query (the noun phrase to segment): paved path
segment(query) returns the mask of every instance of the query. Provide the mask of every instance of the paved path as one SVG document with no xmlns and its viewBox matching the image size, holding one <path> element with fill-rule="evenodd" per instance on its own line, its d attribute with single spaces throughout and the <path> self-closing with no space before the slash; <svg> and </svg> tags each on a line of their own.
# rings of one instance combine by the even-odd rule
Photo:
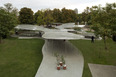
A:
<svg viewBox="0 0 116 77">
<path fill-rule="evenodd" d="M 93 64 L 89 64 L 89 67 L 92 74 L 92 77 L 116 77 L 116 66 L 107 65 Z"/>
<path fill-rule="evenodd" d="M 43 54 L 43 59 L 41 64 L 37 72 L 35 77 L 82 77 L 83 69 L 84 62 L 82 54 L 80 53 L 78 49 L 75 48 L 72 44 L 67 41 L 59 40 L 45 40 L 45 43 L 42 50 Z M 63 55 L 66 62 L 67 68 L 67 70 L 59 70 L 59 72 L 56 68 L 57 64 L 56 56 L 55 58 L 54 54 L 57 53 L 60 55 Z"/>
</svg>

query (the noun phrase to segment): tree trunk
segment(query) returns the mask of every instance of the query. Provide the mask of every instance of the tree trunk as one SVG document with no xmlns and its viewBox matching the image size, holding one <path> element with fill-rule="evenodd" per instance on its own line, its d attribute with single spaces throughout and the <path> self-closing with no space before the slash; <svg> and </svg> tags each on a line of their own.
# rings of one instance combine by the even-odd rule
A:
<svg viewBox="0 0 116 77">
<path fill-rule="evenodd" d="M 107 47 L 106 41 L 106 37 L 104 35 L 104 40 L 105 50 L 109 49 Z"/>
</svg>

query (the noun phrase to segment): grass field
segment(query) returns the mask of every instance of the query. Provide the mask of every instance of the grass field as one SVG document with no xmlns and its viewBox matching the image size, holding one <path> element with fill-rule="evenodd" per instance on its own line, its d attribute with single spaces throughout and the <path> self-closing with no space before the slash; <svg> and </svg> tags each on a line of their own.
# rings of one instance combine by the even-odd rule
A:
<svg viewBox="0 0 116 77">
<path fill-rule="evenodd" d="M 34 77 L 37 71 L 42 60 L 42 54 L 41 50 L 44 43 L 44 41 L 40 39 L 34 39 L 24 40 L 20 40 L 13 38 L 9 38 L 11 39 L 7 39 L 1 44 L 0 45 L 0 77 Z M 116 43 L 115 43 L 110 40 L 109 39 L 107 44 L 108 48 L 108 51 L 105 51 L 104 49 L 104 45 L 103 41 L 95 41 L 95 43 L 91 43 L 90 40 L 76 40 L 74 41 L 69 41 L 72 43 L 81 51 L 84 57 L 84 68 L 83 77 L 92 77 L 88 66 L 88 63 L 102 64 L 107 65 L 115 65 L 116 67 Z"/>
<path fill-rule="evenodd" d="M 41 50 L 44 43 L 44 41 L 40 39 L 36 39 L 24 40 L 20 40 L 12 38 L 8 39 L 4 40 L 5 41 L 1 44 L 0 45 L 0 77 L 34 77 L 37 71 L 42 60 L 42 53 L 41 51 L 43 50 Z"/>
<path fill-rule="evenodd" d="M 73 43 L 82 53 L 84 57 L 84 68 L 83 77 L 92 77 L 88 66 L 88 63 L 102 64 L 107 65 L 115 65 L 116 67 L 116 43 L 115 43 L 111 40 L 107 40 L 108 44 L 107 42 L 108 50 L 109 51 L 105 51 L 104 46 L 104 45 L 103 41 L 95 41 L 95 43 L 91 43 L 91 41 L 89 40 L 74 40 L 76 41 L 71 41 L 71 43 Z"/>
</svg>

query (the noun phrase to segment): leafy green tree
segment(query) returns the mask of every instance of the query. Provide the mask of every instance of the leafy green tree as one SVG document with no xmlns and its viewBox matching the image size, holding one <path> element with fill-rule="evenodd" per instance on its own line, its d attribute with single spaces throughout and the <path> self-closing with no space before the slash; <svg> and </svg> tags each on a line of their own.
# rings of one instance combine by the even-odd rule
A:
<svg viewBox="0 0 116 77">
<path fill-rule="evenodd" d="M 17 18 L 18 12 L 17 8 L 14 8 L 12 4 L 11 3 L 8 3 L 4 4 L 4 7 L 0 7 L 0 44 L 2 40 L 2 38 L 5 38 L 10 35 L 11 30 L 15 29 L 14 28 L 14 26 L 16 26 L 18 22 L 18 16 Z"/>
<path fill-rule="evenodd" d="M 19 20 L 21 24 L 34 24 L 34 19 L 33 12 L 30 8 L 24 7 L 25 8 L 21 8 L 21 10 L 19 12 Z"/>
<path fill-rule="evenodd" d="M 36 21 L 38 25 L 45 25 L 46 27 L 51 26 L 51 25 L 54 21 L 52 14 L 52 10 L 48 9 L 44 9 L 46 10 L 43 10 L 36 12 L 35 17 L 35 21 Z"/>
<path fill-rule="evenodd" d="M 71 18 L 71 22 L 76 22 L 77 18 L 76 16 L 77 16 L 76 12 L 73 10 L 69 10 L 69 14 L 70 16 L 69 17 Z"/>
<path fill-rule="evenodd" d="M 65 23 L 66 23 L 69 15 L 67 14 L 67 10 L 68 9 L 64 8 L 62 10 L 62 22 Z"/>
<path fill-rule="evenodd" d="M 82 14 L 78 14 L 77 16 L 77 20 L 80 24 L 82 21 Z"/>
<path fill-rule="evenodd" d="M 54 21 L 52 15 L 52 11 L 50 9 L 46 9 L 44 12 L 44 20 L 46 27 L 51 26 L 51 25 Z"/>
<path fill-rule="evenodd" d="M 60 11 L 62 11 L 62 22 L 64 23 L 71 22 L 75 22 L 77 19 L 76 15 L 77 15 L 74 10 L 71 10 L 69 9 L 64 8 Z"/>
<path fill-rule="evenodd" d="M 82 22 L 86 23 L 84 22 L 86 22 L 86 18 L 87 14 L 84 12 L 83 11 L 81 15 L 83 16 L 81 16 Z"/>
<path fill-rule="evenodd" d="M 13 8 L 12 4 L 10 3 L 6 3 L 5 5 L 4 3 L 5 9 L 7 12 L 11 12 Z"/>
<path fill-rule="evenodd" d="M 40 12 L 37 18 L 37 23 L 40 27 L 40 25 L 45 25 L 44 19 L 45 21 L 44 14 L 43 12 Z"/>
<path fill-rule="evenodd" d="M 41 16 L 42 11 L 38 10 L 34 15 L 34 23 L 37 24 L 38 20 L 38 16 Z"/>
<path fill-rule="evenodd" d="M 85 10 L 84 8 L 84 13 L 83 11 L 81 15 L 82 15 L 81 19 L 82 17 L 82 22 L 86 23 L 86 25 L 90 25 L 91 23 L 91 17 L 90 8 L 88 7 L 87 6 Z"/>
<path fill-rule="evenodd" d="M 116 3 L 111 3 L 113 4 L 106 4 L 106 8 L 104 8 L 106 11 L 109 17 L 109 23 L 112 34 L 112 36 L 116 36 Z"/>
<path fill-rule="evenodd" d="M 19 13 L 17 8 L 12 8 L 14 9 L 10 12 L 13 14 L 17 16 L 18 18 Z"/>
<path fill-rule="evenodd" d="M 106 39 L 110 37 L 111 37 L 113 31 L 114 33 L 114 30 L 112 30 L 113 27 L 116 23 L 116 14 L 115 16 L 116 12 L 114 8 L 113 6 L 112 8 L 112 4 L 107 4 L 105 8 L 104 6 L 103 8 L 99 5 L 94 11 L 94 9 L 93 7 L 92 14 L 93 14 L 92 17 L 92 21 L 93 27 L 91 27 L 95 30 L 95 34 L 98 35 L 99 35 L 103 38 L 105 46 L 105 49 L 107 49 L 107 45 L 106 42 L 107 44 Z"/>
<path fill-rule="evenodd" d="M 77 22 L 78 20 L 77 19 L 77 15 L 75 11 L 75 10 L 66 9 L 64 8 L 61 10 L 55 8 L 54 10 L 47 9 L 39 11 L 41 10 L 38 10 L 34 15 L 35 23 L 37 23 L 39 25 L 46 24 L 44 25 L 50 26 L 50 24 L 52 24 L 54 22 L 61 22 L 65 23 L 72 22 Z M 43 22 L 44 20 L 44 24 Z"/>
<path fill-rule="evenodd" d="M 60 10 L 55 8 L 53 11 L 52 15 L 54 20 L 56 21 L 54 22 L 62 22 L 62 21 L 61 17 L 62 19 L 61 15 L 61 11 Z"/>
<path fill-rule="evenodd" d="M 18 9 L 16 7 L 12 7 L 14 6 L 10 3 L 7 3 L 3 5 L 5 6 L 0 8 L 3 9 L 7 12 L 10 13 L 11 13 L 17 16 L 18 16 Z"/>
<path fill-rule="evenodd" d="M 3 9 L 0 9 L 0 44 L 1 42 L 3 37 L 5 36 L 5 37 L 9 35 L 10 31 L 17 25 L 17 20 L 16 16 L 11 13 L 8 12 Z"/>
</svg>

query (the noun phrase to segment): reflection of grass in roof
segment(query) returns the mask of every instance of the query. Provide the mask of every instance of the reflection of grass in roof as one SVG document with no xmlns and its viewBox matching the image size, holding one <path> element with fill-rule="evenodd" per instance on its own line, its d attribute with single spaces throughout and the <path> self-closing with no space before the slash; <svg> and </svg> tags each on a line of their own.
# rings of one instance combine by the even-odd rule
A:
<svg viewBox="0 0 116 77">
<path fill-rule="evenodd" d="M 95 33 L 92 31 L 85 31 L 89 33 Z"/>
<path fill-rule="evenodd" d="M 77 34 L 81 34 L 81 33 L 74 31 L 67 31 L 70 33 Z"/>
<path fill-rule="evenodd" d="M 108 40 L 108 45 L 109 51 L 105 51 L 104 49 L 104 45 L 103 40 L 99 41 L 95 41 L 95 43 L 91 43 L 91 41 L 85 40 L 78 40 L 74 41 L 71 41 L 82 53 L 84 57 L 84 68 L 83 77 L 92 77 L 88 66 L 88 63 L 102 64 L 107 65 L 115 65 L 116 67 L 116 50 L 115 52 L 116 48 L 116 43 L 112 42 L 112 40 Z"/>
<path fill-rule="evenodd" d="M 81 31 L 81 28 L 79 27 L 73 27 L 69 28 L 64 28 L 67 29 L 73 29 L 79 31 Z"/>
<path fill-rule="evenodd" d="M 81 30 L 81 28 L 79 27 L 72 27 L 70 28 L 64 28 L 67 29 L 74 29 L 75 31 L 68 31 L 68 32 L 76 34 L 82 34 L 76 31 L 82 31 Z"/>
<path fill-rule="evenodd" d="M 0 77 L 34 77 L 37 71 L 42 59 L 42 53 L 41 51 L 44 41 L 39 39 L 22 40 L 15 39 L 7 39 L 1 44 L 0 45 Z"/>
<path fill-rule="evenodd" d="M 53 27 L 47 27 L 45 28 L 52 29 L 57 29 L 59 28 Z"/>
</svg>

